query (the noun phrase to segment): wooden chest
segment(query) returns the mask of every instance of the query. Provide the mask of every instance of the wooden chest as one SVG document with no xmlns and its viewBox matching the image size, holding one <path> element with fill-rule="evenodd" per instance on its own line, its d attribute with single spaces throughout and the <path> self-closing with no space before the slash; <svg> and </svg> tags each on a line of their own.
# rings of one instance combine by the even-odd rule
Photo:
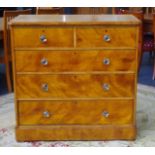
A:
<svg viewBox="0 0 155 155">
<path fill-rule="evenodd" d="M 105 140 L 124 139 L 128 140 L 135 139 L 136 135 L 136 94 L 138 49 L 139 29 L 140 22 L 134 17 L 130 15 L 37 15 L 21 15 L 11 21 L 11 31 L 14 78 L 16 118 L 16 139 L 20 141 L 45 140 Z"/>
</svg>

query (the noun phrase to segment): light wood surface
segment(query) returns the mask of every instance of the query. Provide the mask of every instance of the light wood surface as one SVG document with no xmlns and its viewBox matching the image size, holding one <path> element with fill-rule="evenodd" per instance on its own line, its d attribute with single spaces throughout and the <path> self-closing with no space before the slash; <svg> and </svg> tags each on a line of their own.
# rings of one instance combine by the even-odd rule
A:
<svg viewBox="0 0 155 155">
<path fill-rule="evenodd" d="M 48 47 L 73 47 L 73 27 L 68 27 L 64 29 L 61 28 L 63 27 L 49 27 L 51 28 L 45 27 L 36 27 L 38 28 L 32 27 L 28 28 L 26 27 L 22 27 L 18 28 L 18 27 L 14 29 L 14 34 L 15 38 L 14 43 L 16 48 L 21 47 L 19 48 L 28 47 Z M 45 43 L 41 42 L 40 38 L 41 36 L 45 36 L 47 40 Z M 32 36 L 33 33 L 33 38 Z M 26 43 L 25 41 L 26 39 Z"/>
<path fill-rule="evenodd" d="M 101 74 L 80 74 L 74 75 L 76 74 L 45 75 L 18 75 L 16 80 L 17 82 L 17 94 L 18 98 L 26 99 L 35 98 L 86 98 L 90 98 L 111 97 L 133 97 L 135 92 L 134 91 L 135 86 L 134 85 L 134 75 L 132 74 L 119 74 L 115 75 L 107 74 L 103 74 L 99 73 Z M 48 91 L 46 91 L 42 88 L 44 84 L 48 84 Z M 104 87 L 105 84 L 108 84 L 109 90 L 105 90 Z"/>
<path fill-rule="evenodd" d="M 54 48 L 54 47 L 58 48 L 69 47 L 88 48 L 103 47 L 101 48 L 112 47 L 122 47 L 126 47 L 135 48 L 136 45 L 135 40 L 136 42 L 136 37 L 135 32 L 136 34 L 136 28 L 127 26 L 123 27 L 116 27 L 112 26 L 104 27 L 106 26 L 79 27 L 78 26 L 75 28 L 71 27 L 67 27 L 63 30 L 62 27 L 45 27 L 29 28 L 25 27 L 19 28 L 18 27 L 14 29 L 14 33 L 15 39 L 14 43 L 17 48 L 30 47 L 50 47 Z M 44 35 L 47 40 L 45 43 L 41 42 L 39 38 Z M 110 38 L 111 39 L 109 41 L 105 41 L 104 38 L 107 34 Z M 33 32 L 34 37 L 31 37 L 31 36 Z M 24 40 L 27 39 L 26 43 L 22 40 Z M 128 38 L 128 41 L 127 39 L 123 38 Z"/>
<path fill-rule="evenodd" d="M 70 125 L 68 124 L 81 125 L 99 125 L 104 124 L 102 125 L 110 124 L 112 125 L 131 124 L 133 120 L 133 104 L 134 104 L 133 100 L 85 100 L 83 101 L 53 101 L 47 102 L 49 101 L 44 102 L 40 101 L 40 102 L 35 101 L 31 102 L 23 101 L 18 103 L 19 109 L 19 124 L 22 125 L 51 125 L 56 124 L 58 125 L 62 124 Z M 49 113 L 49 117 L 44 117 L 44 112 L 48 112 Z M 106 117 L 104 116 L 104 112 L 108 112 L 110 116 Z"/>
<path fill-rule="evenodd" d="M 140 23 L 140 21 L 138 19 L 131 15 L 93 15 L 83 15 L 85 16 L 79 15 L 31 15 L 23 16 L 25 15 L 21 15 L 16 18 L 17 19 L 12 20 L 12 25 L 30 25 L 30 24 L 39 26 L 40 25 L 48 26 L 49 25 L 57 25 L 61 26 L 70 25 L 99 25 L 104 23 L 104 25 L 111 25 L 109 24 L 116 25 L 139 25 Z"/>
<path fill-rule="evenodd" d="M 118 46 L 125 47 L 135 47 L 136 45 L 136 41 L 135 43 L 136 38 L 135 31 L 136 33 L 136 29 L 135 27 L 123 26 L 125 27 L 110 26 L 106 27 L 102 26 L 104 27 L 86 27 L 78 28 L 76 29 L 77 47 L 82 47 L 84 48 L 89 47 L 93 48 L 94 47 L 109 47 L 107 48 L 114 47 L 120 47 Z M 104 38 L 107 34 L 110 38 L 110 40 L 109 41 L 105 41 Z M 127 38 L 129 39 L 124 39 Z"/>
<path fill-rule="evenodd" d="M 31 141 L 42 140 L 42 139 L 47 140 L 93 140 L 114 140 L 118 139 L 123 140 L 134 140 L 136 136 L 136 127 L 133 125 L 87 125 L 58 125 L 42 126 L 40 125 L 36 126 L 32 126 L 28 125 L 30 126 L 18 126 L 16 129 L 16 139 L 19 141 L 29 141 L 31 138 Z"/>
<path fill-rule="evenodd" d="M 49 50 L 45 52 L 41 50 L 39 51 L 18 51 L 15 53 L 16 61 L 16 68 L 17 72 L 67 72 L 72 71 L 70 72 L 81 71 L 88 71 L 86 72 L 95 71 L 133 71 L 135 67 L 135 50 L 124 50 L 120 49 L 118 50 L 70 50 L 62 51 Z M 42 64 L 43 60 L 47 61 L 47 64 Z M 109 64 L 106 64 L 107 59 L 109 62 Z M 117 60 L 115 57 L 117 54 Z"/>
<path fill-rule="evenodd" d="M 17 124 L 16 129 L 16 137 L 18 141 L 31 140 L 100 140 L 123 139 L 135 139 L 136 135 L 136 95 L 137 73 L 138 48 L 139 34 L 139 27 L 140 21 L 133 16 L 127 15 L 119 16 L 101 15 L 58 15 L 48 16 L 39 15 L 35 16 L 19 16 L 11 22 L 12 42 L 12 50 L 14 61 L 14 80 Z M 45 42 L 40 42 L 40 35 L 46 34 Z M 107 64 L 105 66 L 104 58 L 108 58 Z M 47 60 L 42 64 L 42 59 Z"/>
</svg>

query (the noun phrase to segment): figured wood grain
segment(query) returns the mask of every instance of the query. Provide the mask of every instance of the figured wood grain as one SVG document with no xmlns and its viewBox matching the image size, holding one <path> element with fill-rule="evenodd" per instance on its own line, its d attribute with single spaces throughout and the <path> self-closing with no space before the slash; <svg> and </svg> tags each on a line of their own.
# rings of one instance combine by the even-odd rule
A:
<svg viewBox="0 0 155 155">
<path fill-rule="evenodd" d="M 59 15 L 39 16 L 34 15 L 30 16 L 20 16 L 11 21 L 11 35 L 13 60 L 14 68 L 15 105 L 16 115 L 16 137 L 18 141 L 47 140 L 107 140 L 120 139 L 133 140 L 136 136 L 136 95 L 137 73 L 137 53 L 140 21 L 133 16 L 127 15 L 120 15 L 116 16 L 106 15 Z M 108 57 L 112 60 L 108 67 L 101 64 L 104 56 Z M 39 38 L 41 34 L 46 34 L 48 41 L 45 45 L 41 44 Z M 42 57 L 48 57 L 48 66 L 44 67 L 39 64 Z M 53 114 L 45 120 L 42 116 L 42 111 L 48 110 Z M 100 115 L 101 110 L 106 110 L 110 111 L 109 117 L 105 119 Z M 103 38 L 104 34 L 110 35 L 111 41 L 104 43 Z M 103 90 L 103 83 L 109 83 L 110 87 L 109 91 Z M 48 83 L 48 91 L 46 92 L 40 87 L 44 83 Z"/>
<path fill-rule="evenodd" d="M 80 74 L 76 75 L 72 74 L 65 74 L 57 75 L 59 74 L 51 75 L 18 75 L 17 78 L 17 97 L 20 98 L 56 98 L 61 97 L 59 98 L 76 97 L 82 98 L 89 97 L 95 97 L 93 98 L 100 97 L 133 97 L 135 93 L 134 90 L 135 89 L 134 80 L 135 77 L 134 74 L 121 74 L 117 75 L 105 74 Z M 109 84 L 110 88 L 108 91 L 104 90 L 103 88 L 103 84 L 106 84 L 104 83 Z M 48 91 L 44 91 L 42 88 L 43 83 L 44 84 L 48 84 Z"/>
<path fill-rule="evenodd" d="M 47 26 L 41 27 L 36 27 L 32 26 L 30 27 L 17 27 L 13 29 L 14 37 L 14 46 L 17 47 L 37 47 L 73 47 L 73 28 L 71 27 L 66 27 L 65 29 L 61 27 L 45 27 Z M 40 36 L 42 35 L 46 36 L 47 40 L 47 42 L 46 43 L 42 43 L 40 40 Z"/>
<path fill-rule="evenodd" d="M 49 126 L 20 126 L 16 128 L 16 139 L 17 141 L 21 141 L 44 140 L 69 140 L 134 140 L 136 136 L 136 127 L 133 125 L 116 125 L 118 126 L 110 125 L 64 125 L 53 125 Z"/>
<path fill-rule="evenodd" d="M 113 124 L 117 125 L 126 124 L 132 124 L 133 120 L 132 115 L 133 117 L 133 108 L 134 104 L 133 100 L 85 100 L 81 101 L 29 101 L 22 101 L 18 103 L 19 111 L 19 124 L 22 125 L 30 125 L 61 124 L 81 124 L 85 125 L 90 124 Z M 43 114 L 46 110 L 48 112 L 50 116 L 46 118 Z M 105 111 L 109 113 L 109 116 L 106 118 L 103 114 Z"/>
<path fill-rule="evenodd" d="M 92 47 L 120 47 L 118 46 L 127 47 L 136 47 L 136 27 L 124 26 L 104 26 L 100 27 L 102 26 L 98 27 L 79 27 L 76 29 L 77 43 L 77 47 L 81 47 L 85 48 Z M 106 42 L 104 39 L 105 34 L 110 36 L 110 41 Z"/>
<path fill-rule="evenodd" d="M 135 62 L 135 54 L 136 54 L 135 50 L 91 50 L 85 51 L 81 50 L 79 51 L 74 50 L 68 51 L 70 50 L 66 51 L 19 51 L 15 53 L 16 61 L 16 68 L 17 72 L 53 72 L 78 71 L 129 71 L 133 71 L 136 69 Z M 42 59 L 46 59 L 49 63 L 47 65 L 43 65 L 41 62 Z M 103 63 L 104 59 L 109 59 L 111 64 L 107 65 Z M 116 60 L 116 56 L 117 54 L 117 58 Z"/>
</svg>

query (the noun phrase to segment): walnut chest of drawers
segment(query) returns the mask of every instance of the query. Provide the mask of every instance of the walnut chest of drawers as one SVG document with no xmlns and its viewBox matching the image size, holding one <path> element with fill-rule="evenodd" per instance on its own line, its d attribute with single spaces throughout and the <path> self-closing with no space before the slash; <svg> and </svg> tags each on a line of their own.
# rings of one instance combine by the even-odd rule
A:
<svg viewBox="0 0 155 155">
<path fill-rule="evenodd" d="M 137 71 L 139 29 L 140 21 L 133 16 L 129 15 L 37 15 L 22 15 L 12 20 L 11 25 L 12 52 L 13 60 L 14 81 L 15 95 L 16 121 L 16 139 L 19 141 L 44 140 L 104 140 L 125 139 L 130 140 L 136 138 L 136 93 Z"/>
</svg>

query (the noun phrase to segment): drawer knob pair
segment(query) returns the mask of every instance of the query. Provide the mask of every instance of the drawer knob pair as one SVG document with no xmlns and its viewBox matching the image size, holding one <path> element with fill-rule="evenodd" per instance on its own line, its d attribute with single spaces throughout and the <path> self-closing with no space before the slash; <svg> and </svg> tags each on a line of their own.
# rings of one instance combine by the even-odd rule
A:
<svg viewBox="0 0 155 155">
<path fill-rule="evenodd" d="M 46 111 L 45 111 L 41 114 L 43 114 L 43 117 L 48 118 L 51 116 L 50 112 Z M 102 114 L 105 118 L 108 118 L 110 114 L 109 113 L 108 111 L 103 111 Z"/>
<path fill-rule="evenodd" d="M 104 58 L 103 61 L 104 66 L 105 65 L 109 65 L 110 63 L 110 59 L 108 58 Z"/>
<path fill-rule="evenodd" d="M 48 118 L 52 115 L 47 111 L 45 111 L 41 114 L 43 114 L 43 117 Z"/>
<path fill-rule="evenodd" d="M 104 34 L 103 39 L 105 42 L 110 42 L 111 39 L 109 35 L 105 35 Z"/>
<path fill-rule="evenodd" d="M 46 58 L 42 58 L 40 62 L 43 66 L 47 66 L 48 64 L 48 60 Z"/>
<path fill-rule="evenodd" d="M 103 90 L 108 91 L 110 90 L 110 85 L 106 83 L 105 82 L 102 86 Z M 48 84 L 47 83 L 43 83 L 42 86 L 41 86 L 43 91 L 47 92 L 48 90 Z"/>
<path fill-rule="evenodd" d="M 109 116 L 110 115 L 108 111 L 103 111 L 102 114 L 105 118 L 108 118 Z"/>
<path fill-rule="evenodd" d="M 47 41 L 47 39 L 45 35 L 41 35 L 40 37 L 40 41 L 43 43 L 46 43 Z"/>
</svg>

